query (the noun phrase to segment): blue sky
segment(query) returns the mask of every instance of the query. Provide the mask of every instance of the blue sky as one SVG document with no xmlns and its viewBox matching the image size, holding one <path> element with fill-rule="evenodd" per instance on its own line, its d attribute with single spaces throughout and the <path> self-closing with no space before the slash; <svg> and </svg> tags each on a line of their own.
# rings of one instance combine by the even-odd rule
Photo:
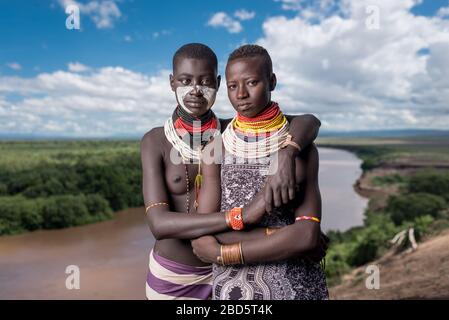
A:
<svg viewBox="0 0 449 320">
<path fill-rule="evenodd" d="M 252 42 L 262 35 L 261 24 L 267 16 L 285 13 L 280 4 L 273 1 L 248 0 L 244 1 L 149 1 L 137 0 L 116 2 L 121 14 L 120 18 L 114 20 L 112 28 L 99 29 L 91 19 L 81 13 L 81 30 L 67 30 L 65 26 L 66 15 L 59 1 L 25 0 L 18 1 L 2 1 L 0 13 L 0 22 L 2 46 L 0 53 L 0 61 L 16 61 L 23 67 L 19 72 L 15 72 L 3 64 L 0 69 L 3 74 L 20 74 L 24 76 L 32 76 L 42 71 L 50 72 L 65 68 L 69 61 L 81 61 L 85 64 L 96 67 L 119 65 L 132 70 L 147 73 L 154 72 L 161 68 L 168 68 L 174 51 L 183 44 L 189 42 L 204 42 L 214 49 L 221 60 L 225 60 L 230 51 L 242 41 Z M 224 28 L 214 28 L 206 25 L 208 21 L 218 10 L 232 14 L 243 7 L 256 13 L 255 18 L 241 23 L 245 30 L 234 34 L 230 33 Z"/>
<path fill-rule="evenodd" d="M 66 0 L 31 0 L 1 1 L 0 5 L 0 133 L 61 135 L 75 136 L 140 135 L 153 126 L 160 125 L 173 106 L 173 97 L 166 81 L 174 51 L 185 42 L 201 42 L 207 44 L 217 53 L 222 71 L 228 54 L 242 43 L 257 43 L 266 46 L 272 56 L 279 81 L 276 99 L 283 103 L 287 111 L 297 113 L 310 112 L 320 116 L 327 130 L 341 130 L 419 128 L 443 128 L 449 113 L 445 98 L 449 96 L 448 86 L 442 80 L 447 70 L 448 35 L 449 0 L 376 0 L 370 1 L 340 0 L 239 0 L 220 1 Z M 360 17 L 371 3 L 380 9 L 380 29 L 373 31 L 361 30 L 364 24 Z M 65 25 L 66 15 L 64 9 L 69 3 L 81 6 L 81 30 L 68 30 Z M 222 116 L 232 115 L 223 89 L 215 110 Z M 387 88 L 381 78 L 393 81 Z M 149 118 L 142 122 L 142 114 L 152 114 Z M 415 50 L 416 54 L 408 56 L 408 50 Z M 370 38 L 371 44 L 363 43 Z"/>
<path fill-rule="evenodd" d="M 66 15 L 60 1 L 30 0 L 2 1 L 0 9 L 1 46 L 0 53 L 0 62 L 14 61 L 21 65 L 21 70 L 14 70 L 4 64 L 0 65 L 0 73 L 12 75 L 33 76 L 43 71 L 50 72 L 65 68 L 70 61 L 81 61 L 85 64 L 96 67 L 119 65 L 131 70 L 147 73 L 170 67 L 171 57 L 176 49 L 184 43 L 193 42 L 204 42 L 214 49 L 221 60 L 225 61 L 229 52 L 242 42 L 254 42 L 263 35 L 262 24 L 267 17 L 279 15 L 294 16 L 296 12 L 283 10 L 281 3 L 269 0 L 189 1 L 176 0 L 166 1 L 123 0 L 116 2 L 122 16 L 114 21 L 112 28 L 99 29 L 89 17 L 81 14 L 81 30 L 67 30 L 65 26 Z M 222 11 L 231 15 L 240 8 L 257 13 L 253 19 L 242 22 L 243 31 L 238 33 L 230 33 L 224 28 L 215 28 L 207 26 L 207 22 L 215 12 Z M 426 0 L 414 7 L 412 12 L 418 15 L 430 16 L 435 15 L 439 8 L 449 5 L 447 0 Z"/>
</svg>

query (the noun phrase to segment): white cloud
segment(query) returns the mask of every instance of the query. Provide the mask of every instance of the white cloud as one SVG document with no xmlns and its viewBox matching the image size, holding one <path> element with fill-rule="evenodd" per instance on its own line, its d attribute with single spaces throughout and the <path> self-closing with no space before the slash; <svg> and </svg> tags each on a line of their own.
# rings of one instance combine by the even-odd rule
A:
<svg viewBox="0 0 449 320">
<path fill-rule="evenodd" d="M 409 10 L 419 1 L 413 0 L 398 1 L 380 0 L 345 0 L 338 3 L 339 9 L 326 16 L 313 11 L 323 12 L 315 4 L 307 8 L 315 17 L 321 15 L 322 19 L 312 22 L 300 13 L 294 18 L 280 16 L 268 18 L 263 25 L 264 36 L 257 42 L 268 49 L 272 57 L 279 84 L 273 95 L 281 103 L 287 112 L 315 112 L 323 121 L 323 129 L 359 129 L 417 127 L 437 127 L 446 129 L 449 122 L 449 82 L 447 78 L 449 71 L 449 21 L 435 17 L 414 16 Z M 366 29 L 367 5 L 377 5 L 380 10 L 380 30 Z M 421 49 L 428 49 L 429 55 L 417 54 Z"/>
<path fill-rule="evenodd" d="M 270 51 L 279 83 L 273 95 L 286 113 L 316 113 L 322 121 L 322 130 L 390 129 L 399 128 L 437 128 L 446 129 L 449 122 L 449 83 L 446 78 L 449 73 L 449 20 L 436 17 L 415 16 L 409 11 L 416 2 L 411 0 L 398 1 L 378 0 L 344 0 L 338 9 L 346 15 L 329 14 L 321 20 L 312 22 L 301 14 L 291 18 L 280 16 L 268 18 L 263 25 L 264 36 L 257 41 Z M 50 73 L 41 73 L 34 77 L 0 76 L 0 132 L 33 133 L 51 133 L 68 136 L 109 136 L 119 134 L 142 134 L 154 126 L 160 126 L 172 112 L 175 105 L 175 98 L 168 81 L 169 69 L 149 76 L 120 67 L 106 67 L 98 69 L 88 67 L 78 74 L 80 62 L 73 62 L 68 71 L 57 71 Z M 225 82 L 221 84 L 214 110 L 218 116 L 225 117 L 233 115 L 233 110 L 227 99 Z M 365 25 L 366 5 L 379 5 L 381 14 L 380 30 L 368 30 Z M 319 7 L 307 8 L 316 17 Z M 427 54 L 419 54 L 424 48 Z"/>
<path fill-rule="evenodd" d="M 0 132 L 55 134 L 66 136 L 109 136 L 117 134 L 142 134 L 151 128 L 162 123 L 171 113 L 176 102 L 169 85 L 169 71 L 164 70 L 153 76 L 148 76 L 118 67 L 107 67 L 96 70 L 91 68 L 89 72 L 77 73 L 63 71 L 58 71 L 51 73 L 42 73 L 33 78 L 11 77 L 0 76 L 0 115 L 2 119 L 0 123 Z M 19 97 L 11 100 L 7 97 L 12 95 Z"/>
<path fill-rule="evenodd" d="M 32 78 L 5 76 L 0 77 L 0 133 L 43 134 L 50 134 L 62 136 L 104 137 L 122 135 L 132 135 L 141 136 L 150 129 L 156 126 L 161 126 L 172 113 L 176 104 L 175 96 L 170 87 L 169 80 L 170 70 L 162 70 L 156 74 L 149 76 L 120 67 L 106 67 L 98 69 L 87 67 L 87 71 L 83 73 L 78 73 L 67 71 L 58 71 L 50 73 L 41 73 Z M 234 113 L 228 102 L 224 84 L 217 96 L 214 110 L 219 116 L 228 117 Z"/>
<path fill-rule="evenodd" d="M 13 62 L 5 64 L 10 68 L 14 70 L 18 70 L 17 71 L 22 69 L 22 67 L 19 63 L 15 62 Z"/>
<path fill-rule="evenodd" d="M 255 17 L 256 13 L 253 11 L 251 11 L 251 12 L 244 9 L 239 9 L 241 10 L 237 10 L 234 14 L 235 17 L 242 21 L 249 20 L 253 19 Z"/>
<path fill-rule="evenodd" d="M 449 17 L 449 5 L 448 7 L 444 7 L 439 9 L 437 13 L 437 16 L 442 18 Z"/>
<path fill-rule="evenodd" d="M 211 17 L 207 23 L 207 25 L 214 27 L 222 27 L 226 28 L 228 32 L 233 33 L 237 33 L 242 32 L 243 28 L 239 21 L 238 21 L 234 19 L 224 12 L 217 12 Z"/>
<path fill-rule="evenodd" d="M 88 15 L 93 21 L 98 29 L 102 29 L 113 28 L 115 21 L 121 17 L 121 12 L 114 0 L 108 0 L 90 1 L 85 4 L 79 2 L 74 0 L 59 0 L 60 5 L 65 9 L 69 5 L 75 5 L 79 7 L 81 15 L 84 14 Z"/>
<path fill-rule="evenodd" d="M 90 69 L 86 66 L 78 62 L 69 62 L 68 65 L 68 70 L 71 72 L 84 72 Z"/>
<path fill-rule="evenodd" d="M 301 9 L 301 3 L 305 1 L 303 0 L 274 0 L 277 2 L 281 2 L 282 4 L 282 9 L 287 10 L 297 10 Z"/>
<path fill-rule="evenodd" d="M 277 2 L 282 2 L 281 9 L 288 10 L 297 11 L 299 16 L 306 21 L 314 23 L 319 22 L 331 16 L 335 15 L 342 16 L 348 16 L 348 10 L 347 3 L 352 0 L 316 0 L 312 1 L 298 0 L 274 0 Z M 373 0 L 371 5 L 375 4 L 377 0 Z"/>
<path fill-rule="evenodd" d="M 123 40 L 126 42 L 132 42 L 133 40 L 131 36 L 129 35 L 125 35 L 127 36 L 124 36 Z"/>
</svg>

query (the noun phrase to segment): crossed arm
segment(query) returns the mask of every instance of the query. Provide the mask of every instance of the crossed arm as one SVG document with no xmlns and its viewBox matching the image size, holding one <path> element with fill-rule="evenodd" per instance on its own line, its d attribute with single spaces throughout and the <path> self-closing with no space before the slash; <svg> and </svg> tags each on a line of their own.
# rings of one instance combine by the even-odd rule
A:
<svg viewBox="0 0 449 320">
<path fill-rule="evenodd" d="M 228 229 L 224 216 L 218 209 L 206 215 L 199 213 L 184 213 L 171 211 L 169 206 L 155 206 L 146 214 L 149 226 L 154 236 L 158 240 L 170 238 L 183 239 L 195 239 L 205 235 L 218 233 Z M 141 141 L 141 156 L 143 175 L 143 194 L 145 206 L 159 202 L 171 203 L 165 179 L 164 151 L 162 146 L 163 134 L 162 130 L 153 129 L 144 136 Z M 295 117 L 291 122 L 291 131 L 295 141 L 303 147 L 310 144 L 317 136 L 320 124 L 319 120 L 311 115 Z M 288 194 L 290 189 L 294 187 L 294 180 L 291 173 L 295 166 L 288 171 L 280 172 L 276 178 L 267 182 L 272 191 L 268 203 L 274 198 L 274 203 L 282 200 L 282 190 Z M 252 201 L 246 209 L 247 224 L 253 223 L 257 217 L 263 215 L 266 209 L 266 202 L 262 200 L 268 194 L 261 194 L 256 198 L 260 201 Z M 293 147 L 288 147 L 280 153 L 279 163 L 287 163 L 284 167 L 288 167 L 289 160 L 295 156 L 297 151 Z M 212 205 L 219 206 L 220 192 L 210 196 Z M 219 166 L 213 165 L 219 171 Z"/>
<path fill-rule="evenodd" d="M 245 263 L 252 263 L 283 260 L 295 256 L 304 255 L 316 249 L 320 244 L 321 229 L 319 224 L 313 221 L 300 221 L 282 228 L 270 236 L 266 236 L 264 227 L 247 231 L 236 231 L 223 233 L 216 235 L 216 238 L 208 236 L 192 241 L 194 252 L 200 259 L 206 262 L 217 262 L 216 258 L 220 255 L 220 245 L 217 240 L 222 244 L 229 244 L 241 242 Z M 306 152 L 303 159 L 297 159 L 297 164 L 304 167 L 306 173 L 304 195 L 302 202 L 295 209 L 295 216 L 307 215 L 316 217 L 321 219 L 321 200 L 318 182 L 318 151 L 313 144 Z M 258 204 L 261 200 L 261 196 L 257 196 L 252 200 Z M 209 209 L 205 199 L 204 208 Z M 213 170 L 209 173 L 213 174 Z"/>
</svg>

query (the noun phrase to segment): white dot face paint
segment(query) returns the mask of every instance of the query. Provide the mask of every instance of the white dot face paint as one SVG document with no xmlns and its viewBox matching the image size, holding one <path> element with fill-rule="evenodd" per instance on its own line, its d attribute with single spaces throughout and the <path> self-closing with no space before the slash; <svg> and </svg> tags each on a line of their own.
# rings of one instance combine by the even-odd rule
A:
<svg viewBox="0 0 449 320">
<path fill-rule="evenodd" d="M 204 98 L 206 99 L 207 103 L 207 110 L 209 110 L 215 102 L 217 90 L 216 89 L 205 86 L 195 85 L 197 86 L 181 86 L 176 89 L 176 93 L 177 99 L 179 103 L 184 110 L 190 114 L 192 114 L 192 111 L 190 110 L 185 106 L 184 99 L 186 95 L 196 88 L 197 90 L 202 92 Z"/>
</svg>

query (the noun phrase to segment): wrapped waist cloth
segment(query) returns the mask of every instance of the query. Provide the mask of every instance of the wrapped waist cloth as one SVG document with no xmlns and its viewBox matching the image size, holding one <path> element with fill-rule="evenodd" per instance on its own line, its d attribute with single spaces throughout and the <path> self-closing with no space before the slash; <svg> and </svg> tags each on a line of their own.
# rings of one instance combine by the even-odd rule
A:
<svg viewBox="0 0 449 320">
<path fill-rule="evenodd" d="M 146 285 L 146 297 L 150 300 L 203 300 L 210 299 L 212 291 L 212 266 L 201 267 L 191 266 L 172 261 L 157 254 L 152 249 L 149 259 L 149 268 Z"/>
</svg>

